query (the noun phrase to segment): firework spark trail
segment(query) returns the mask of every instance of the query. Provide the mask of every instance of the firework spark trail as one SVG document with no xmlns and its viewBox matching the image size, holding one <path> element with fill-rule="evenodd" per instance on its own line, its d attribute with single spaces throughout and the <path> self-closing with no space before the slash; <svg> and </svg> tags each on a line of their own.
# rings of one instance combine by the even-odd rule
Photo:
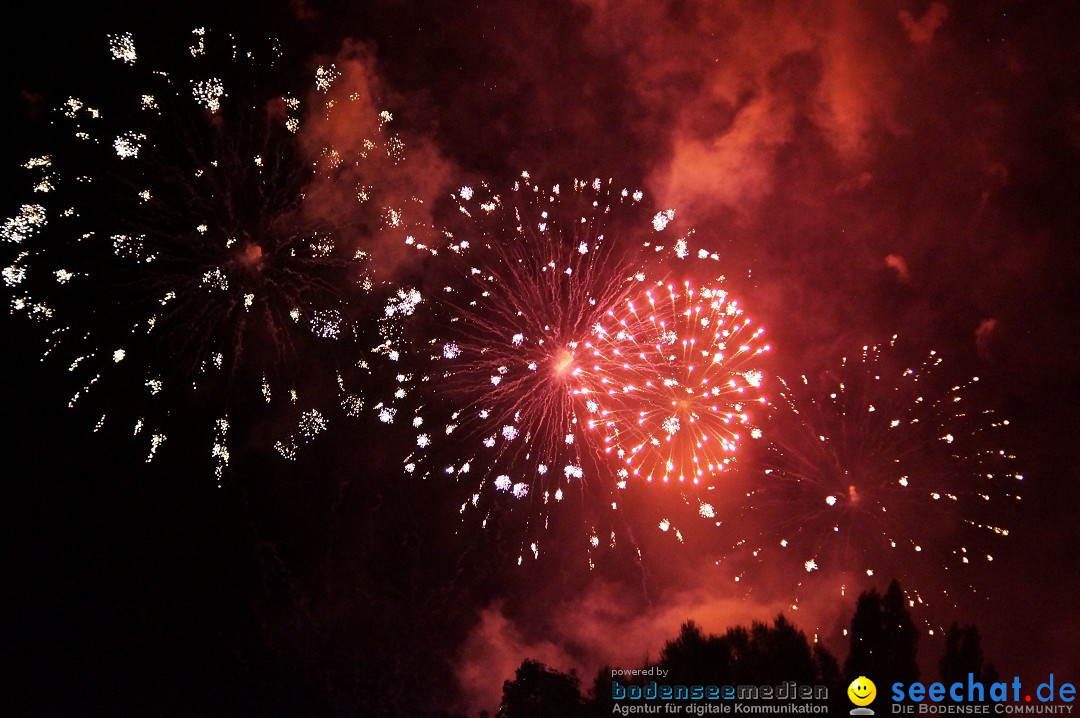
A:
<svg viewBox="0 0 1080 718">
<path fill-rule="evenodd" d="M 846 360 L 819 383 L 804 376 L 795 382 L 784 382 L 775 416 L 766 426 L 767 445 L 762 467 L 753 474 L 739 519 L 719 524 L 737 534 L 734 549 L 717 564 L 749 586 L 774 582 L 779 573 L 793 586 L 792 609 L 812 587 L 826 587 L 835 595 L 855 594 L 874 577 L 901 580 L 913 605 L 957 600 L 959 590 L 978 593 L 978 571 L 993 562 L 995 544 L 1009 535 L 999 519 L 1019 499 L 1021 476 L 1015 469 L 1015 456 L 1000 447 L 1000 436 L 1009 423 L 988 410 L 978 409 L 970 396 L 979 378 L 955 385 L 941 385 L 941 359 L 933 350 L 915 368 L 893 369 L 896 337 L 886 346 L 866 346 L 856 361 Z M 926 617 L 930 630 L 941 629 Z"/>
<path fill-rule="evenodd" d="M 331 145 L 323 125 L 342 113 L 365 113 L 364 94 L 351 91 L 334 65 L 317 68 L 312 88 L 296 94 L 272 86 L 283 55 L 273 43 L 263 54 L 244 51 L 232 38 L 197 29 L 183 59 L 169 73 L 152 68 L 156 61 L 142 58 L 131 34 L 110 36 L 109 88 L 101 105 L 72 95 L 60 104 L 54 125 L 62 133 L 51 150 L 26 162 L 34 197 L 0 228 L 0 239 L 16 250 L 2 276 L 12 295 L 10 309 L 40 322 L 49 330 L 49 354 L 65 356 L 70 373 L 82 379 L 70 405 L 100 404 L 96 428 L 106 425 L 106 413 L 122 424 L 134 407 L 134 435 L 150 437 L 149 460 L 159 452 L 182 403 L 189 409 L 192 390 L 211 405 L 212 462 L 218 479 L 230 459 L 225 435 L 236 433 L 235 397 L 252 390 L 262 403 L 301 412 L 296 433 L 279 444 L 293 449 L 313 437 L 314 402 L 327 395 L 337 396 L 346 414 L 356 414 L 363 398 L 348 384 L 362 381 L 368 368 L 360 347 L 366 314 L 379 304 L 366 296 L 376 288 L 366 268 L 370 256 L 357 241 L 373 226 L 399 230 L 406 225 L 400 207 L 380 205 L 378 188 L 364 183 L 357 166 L 391 167 L 402 161 L 403 143 L 383 132 L 390 114 L 370 112 L 372 136 L 352 151 Z M 354 199 L 329 217 L 312 203 L 312 191 L 329 185 L 346 188 Z"/>
<path fill-rule="evenodd" d="M 771 346 L 762 342 L 763 328 L 756 326 L 726 290 L 708 285 L 700 287 L 687 280 L 680 284 L 657 283 L 635 298 L 625 300 L 597 323 L 588 346 L 592 371 L 589 377 L 600 384 L 582 390 L 596 407 L 598 416 L 588 425 L 604 434 L 605 451 L 624 462 L 629 478 L 709 486 L 731 463 L 744 432 L 756 431 L 751 426 L 751 405 L 766 403 L 761 391 L 763 375 L 758 363 Z"/>
</svg>

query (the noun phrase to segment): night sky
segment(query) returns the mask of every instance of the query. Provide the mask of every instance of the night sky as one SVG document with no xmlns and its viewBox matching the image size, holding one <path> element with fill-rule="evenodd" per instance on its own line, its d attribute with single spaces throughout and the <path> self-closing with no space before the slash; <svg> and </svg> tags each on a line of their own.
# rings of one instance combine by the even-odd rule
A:
<svg viewBox="0 0 1080 718">
<path fill-rule="evenodd" d="M 362 96 L 353 108 L 297 134 L 301 156 L 324 144 L 356 152 L 375 112 L 389 110 L 405 157 L 307 187 L 305 219 L 323 221 L 370 252 L 380 286 L 423 285 L 446 268 L 376 228 L 377 217 L 342 209 L 342 182 L 364 183 L 387 205 L 406 204 L 425 237 L 463 224 L 451 195 L 467 185 L 509 189 L 524 170 L 543 187 L 598 177 L 643 193 L 641 218 L 674 208 L 673 228 L 716 254 L 731 291 L 769 334 L 767 377 L 821 375 L 861 348 L 899 334 L 904 359 L 939 352 L 944 382 L 979 376 L 977 400 L 1011 422 L 1001 444 L 1017 456 L 1023 496 L 999 516 L 1011 536 L 993 543 L 994 565 L 976 577 L 979 595 L 933 616 L 938 625 L 956 620 L 980 627 L 987 656 L 1003 675 L 1080 677 L 1077 539 L 1080 317 L 1080 83 L 1076 10 L 1067 2 L 879 2 L 784 0 L 765 2 L 526 1 L 512 3 L 294 2 L 225 7 L 209 3 L 167 11 L 113 4 L 74 11 L 41 2 L 3 19 L 4 218 L 32 199 L 22 162 L 50 150 L 52 110 L 71 94 L 108 104 L 121 91 L 94 68 L 109 63 L 107 34 L 131 32 L 143 62 L 180 65 L 193 28 L 236 34 L 247 46 L 280 39 L 279 84 L 307 98 L 316 66 L 334 63 Z M 710 630 L 771 618 L 791 605 L 780 563 L 766 570 L 750 596 L 717 566 L 723 542 L 701 522 L 682 546 L 655 528 L 646 492 L 637 492 L 620 520 L 631 540 L 610 551 L 585 552 L 580 510 L 552 513 L 540 558 L 515 565 L 521 547 L 512 510 L 481 525 L 474 514 L 460 516 L 461 486 L 402 474 L 411 436 L 363 416 L 335 420 L 288 463 L 271 446 L 295 417 L 263 409 L 257 397 L 221 396 L 235 419 L 229 466 L 217 481 L 208 450 L 216 404 L 172 399 L 170 438 L 149 465 L 144 441 L 112 427 L 94 434 L 95 411 L 65 408 L 74 388 L 65 353 L 41 361 L 47 332 L 26 317 L 2 312 L 5 499 L 2 503 L 3 646 L 18 714 L 420 714 L 497 708 L 501 683 L 526 656 L 591 679 L 600 664 L 639 665 L 691 618 Z M 855 600 L 810 588 L 791 620 L 844 657 L 843 627 Z M 105 280 L 77 299 L 76 321 L 101 336 L 110 298 L 128 287 Z M 289 361 L 310 378 L 331 362 L 305 343 Z M 729 495 L 721 503 L 755 534 L 769 527 Z M 923 636 L 924 675 L 935 675 L 941 637 Z M 898 570 L 915 583 L 949 582 L 922 563 Z M 883 589 L 891 577 L 878 575 L 856 586 Z M 122 388 L 107 399 L 123 406 L 131 390 Z M 2 243 L 5 267 L 18 248 Z"/>
</svg>

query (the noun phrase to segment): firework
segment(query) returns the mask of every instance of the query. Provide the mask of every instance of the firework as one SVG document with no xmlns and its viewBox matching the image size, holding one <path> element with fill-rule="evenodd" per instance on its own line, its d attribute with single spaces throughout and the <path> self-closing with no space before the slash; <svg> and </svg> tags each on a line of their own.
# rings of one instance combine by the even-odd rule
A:
<svg viewBox="0 0 1080 718">
<path fill-rule="evenodd" d="M 620 495 L 636 479 L 660 478 L 699 464 L 688 484 L 704 483 L 730 462 L 748 413 L 743 404 L 756 400 L 760 374 L 744 365 L 767 347 L 758 346 L 760 333 L 714 278 L 699 290 L 691 281 L 663 289 L 663 300 L 644 312 L 650 297 L 662 295 L 646 278 L 672 274 L 672 264 L 691 256 L 715 262 L 715 254 L 690 252 L 686 236 L 660 243 L 675 213 L 669 210 L 650 217 L 641 204 L 643 195 L 598 180 L 542 190 L 526 173 L 505 196 L 486 187 L 461 189 L 455 196 L 461 217 L 431 270 L 431 289 L 387 305 L 387 316 L 409 315 L 423 301 L 427 321 L 413 332 L 426 338 L 407 350 L 398 336 L 383 346 L 392 359 L 412 355 L 401 363 L 396 400 L 376 405 L 380 421 L 413 428 L 414 446 L 403 463 L 408 474 L 449 478 L 468 488 L 461 511 L 478 510 L 483 524 L 511 513 L 523 518 L 526 548 L 518 557 L 539 555 L 539 533 L 548 528 L 554 507 L 572 505 L 584 518 L 589 549 L 616 544 Z M 710 504 L 680 493 L 680 501 L 702 516 L 713 516 Z M 662 516 L 653 524 L 681 539 L 669 516 Z"/>
<path fill-rule="evenodd" d="M 71 96 L 61 102 L 51 124 L 60 134 L 46 151 L 26 163 L 33 197 L 5 222 L 1 238 L 15 251 L 2 276 L 12 294 L 11 309 L 40 321 L 48 331 L 48 354 L 62 357 L 78 385 L 71 406 L 94 405 L 97 428 L 112 421 L 149 440 L 148 461 L 165 441 L 170 416 L 191 416 L 199 405 L 212 420 L 212 458 L 219 477 L 227 463 L 230 422 L 256 405 L 289 407 L 300 414 L 297 431 L 277 444 L 284 456 L 325 428 L 325 419 L 312 403 L 334 395 L 346 413 L 357 413 L 363 399 L 347 385 L 365 374 L 363 319 L 379 303 L 367 297 L 374 287 L 364 240 L 381 229 L 402 227 L 401 208 L 382 204 L 371 181 L 401 161 L 403 143 L 385 130 L 390 114 L 371 110 L 365 93 L 354 92 L 333 64 L 316 68 L 312 85 L 300 92 L 282 91 L 273 79 L 282 73 L 283 55 L 273 44 L 261 53 L 242 50 L 231 36 L 217 36 L 199 28 L 173 70 L 158 70 L 160 58 L 142 58 L 131 35 L 109 36 L 110 56 L 100 100 Z M 332 144 L 330 125 L 348 119 L 358 139 L 345 148 Z"/>
<path fill-rule="evenodd" d="M 572 188 L 541 190 L 525 174 L 505 197 L 486 187 L 465 187 L 455 194 L 461 216 L 429 277 L 430 290 L 425 291 L 426 325 L 418 332 L 426 337 L 414 347 L 412 362 L 403 362 L 396 401 L 375 406 L 381 422 L 412 426 L 415 445 L 403 465 L 413 475 L 452 477 L 470 488 L 461 509 L 478 509 L 487 521 L 496 507 L 508 503 L 528 503 L 528 522 L 547 524 L 548 509 L 592 485 L 596 495 L 607 497 L 606 478 L 583 422 L 590 409 L 573 391 L 584 369 L 580 360 L 593 326 L 640 281 L 607 233 L 639 214 L 642 194 L 613 189 L 609 184 L 575 182 Z M 388 307 L 388 314 L 402 315 L 402 302 Z M 410 314 L 419 299 L 419 292 L 407 306 Z M 602 541 L 596 531 L 589 531 L 594 544 Z M 529 540 L 529 550 L 539 552 L 535 540 Z"/>
<path fill-rule="evenodd" d="M 625 299 L 598 322 L 587 345 L 591 371 L 584 375 L 592 384 L 580 390 L 599 416 L 589 419 L 589 427 L 604 434 L 605 451 L 626 464 L 622 474 L 637 480 L 710 485 L 731 463 L 744 433 L 752 432 L 750 407 L 766 402 L 760 392 L 763 374 L 758 363 L 770 347 L 761 340 L 765 329 L 757 327 L 725 289 L 686 281 L 680 284 L 657 283 L 634 298 Z"/>
<path fill-rule="evenodd" d="M 787 577 L 795 592 L 791 608 L 798 608 L 799 597 L 816 588 L 841 595 L 859 590 L 874 580 L 900 579 L 914 605 L 934 601 L 934 595 L 953 599 L 963 590 L 977 591 L 977 571 L 994 561 L 994 545 L 1009 534 L 999 521 L 1007 503 L 1018 501 L 1022 476 L 1015 470 L 1015 457 L 999 445 L 1008 422 L 989 410 L 978 408 L 972 396 L 978 377 L 959 384 L 942 383 L 941 358 L 933 351 L 911 369 L 897 363 L 895 337 L 885 346 L 866 346 L 858 357 L 821 376 L 782 383 L 779 402 L 765 428 L 768 440 L 759 469 L 751 473 L 750 484 L 739 500 L 746 502 L 737 519 L 719 524 L 739 534 L 735 550 L 718 563 L 724 571 L 734 571 L 734 580 L 756 585 Z"/>
</svg>

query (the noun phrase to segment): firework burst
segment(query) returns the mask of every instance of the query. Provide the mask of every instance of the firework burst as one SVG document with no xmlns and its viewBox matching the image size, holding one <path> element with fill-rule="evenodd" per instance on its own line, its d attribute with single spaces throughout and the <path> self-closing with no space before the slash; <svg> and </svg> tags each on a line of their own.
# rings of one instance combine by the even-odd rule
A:
<svg viewBox="0 0 1080 718">
<path fill-rule="evenodd" d="M 461 217 L 432 273 L 445 278 L 426 294 L 428 323 L 415 333 L 428 338 L 411 349 L 413 362 L 403 360 L 396 400 L 375 406 L 382 422 L 411 425 L 416 443 L 403 464 L 410 475 L 450 477 L 469 489 L 461 511 L 479 511 L 482 523 L 514 513 L 525 525 L 524 555 L 539 556 L 539 535 L 548 528 L 554 507 L 573 504 L 584 517 L 589 549 L 616 545 L 620 495 L 637 479 L 666 479 L 681 471 L 691 485 L 704 484 L 729 463 L 760 383 L 760 373 L 748 366 L 761 351 L 760 334 L 716 280 L 706 286 L 650 284 L 645 276 L 671 274 L 670 264 L 691 256 L 686 237 L 661 243 L 674 212 L 646 214 L 641 195 L 598 180 L 543 191 L 526 175 L 504 196 L 486 187 L 462 189 L 455 197 Z M 680 493 L 680 501 L 701 516 L 714 516 L 710 504 Z M 666 515 L 653 523 L 681 539 L 679 530 Z M 400 340 L 386 343 L 395 357 L 404 356 Z M 700 251 L 698 259 L 716 261 L 716 256 Z"/>
<path fill-rule="evenodd" d="M 813 588 L 841 595 L 856 592 L 874 580 L 900 579 L 913 605 L 934 602 L 936 596 L 954 601 L 961 589 L 977 592 L 977 571 L 993 562 L 995 544 L 1009 534 L 999 521 L 1007 504 L 1018 501 L 1022 476 L 1015 470 L 1015 457 L 999 445 L 1008 421 L 978 406 L 971 396 L 978 377 L 959 384 L 942 384 L 941 358 L 933 351 L 911 369 L 897 363 L 894 336 L 887 346 L 866 346 L 858 357 L 816 379 L 804 376 L 793 382 L 782 382 L 781 398 L 765 428 L 768 440 L 759 469 L 750 472 L 749 487 L 739 495 L 746 502 L 737 520 L 719 524 L 737 534 L 736 548 L 718 564 L 752 589 L 785 576 L 794 588 L 793 607 Z"/>
<path fill-rule="evenodd" d="M 596 324 L 588 346 L 592 372 L 585 375 L 594 385 L 581 390 L 600 415 L 589 420 L 589 427 L 602 433 L 606 453 L 613 454 L 626 466 L 623 473 L 633 479 L 709 486 L 731 463 L 744 433 L 757 432 L 751 425 L 750 407 L 766 402 L 760 391 L 763 377 L 758 361 L 771 348 L 761 340 L 765 329 L 757 327 L 725 289 L 686 281 L 680 284 L 657 283 L 634 298 L 624 300 Z"/>
<path fill-rule="evenodd" d="M 229 420 L 246 411 L 234 397 L 251 396 L 243 405 L 282 405 L 300 413 L 297 432 L 277 444 L 284 456 L 325 428 L 325 418 L 312 405 L 318 397 L 335 396 L 347 413 L 357 413 L 363 400 L 346 385 L 367 371 L 362 352 L 355 352 L 374 285 L 368 269 L 369 254 L 356 239 L 402 222 L 400 210 L 381 205 L 356 168 L 392 166 L 401 160 L 401 142 L 384 131 L 390 114 L 370 112 L 366 96 L 349 91 L 334 65 L 318 67 L 313 85 L 296 94 L 271 86 L 282 70 L 282 54 L 273 44 L 262 53 L 244 51 L 231 36 L 217 36 L 199 29 L 173 71 L 156 70 L 159 59 L 140 57 L 132 35 L 111 35 L 102 102 L 69 95 L 59 106 L 51 124 L 59 133 L 48 151 L 26 162 L 34 197 L 4 224 L 2 239 L 16 251 L 3 273 L 14 311 L 39 320 L 49 331 L 49 354 L 62 356 L 79 386 L 69 404 L 94 406 L 98 429 L 110 421 L 149 438 L 148 461 L 165 441 L 169 418 L 192 412 L 191 394 L 197 394 L 213 421 L 213 463 L 219 477 L 228 460 Z M 344 113 L 369 113 L 365 141 L 345 150 L 330 144 L 324 127 Z M 328 187 L 349 189 L 352 204 L 316 202 Z"/>
<path fill-rule="evenodd" d="M 580 361 L 586 340 L 603 314 L 627 294 L 628 287 L 640 281 L 605 235 L 620 220 L 611 218 L 615 208 L 636 214 L 641 194 L 614 190 L 604 182 L 578 183 L 564 193 L 559 187 L 544 192 L 525 175 L 505 197 L 485 187 L 461 189 L 456 195 L 463 229 L 451 231 L 432 274 L 439 277 L 427 303 L 429 325 L 398 376 L 397 401 L 375 406 L 384 423 L 408 423 L 412 428 L 416 444 L 403 464 L 409 474 L 450 476 L 472 488 L 461 508 L 481 510 L 485 524 L 495 509 L 509 501 L 529 503 L 528 521 L 547 525 L 548 508 L 573 495 L 583 495 L 585 485 L 602 486 L 603 477 L 584 425 L 588 404 L 573 391 L 584 369 Z M 388 308 L 388 314 L 402 314 L 400 302 Z M 535 537 L 528 544 L 534 556 L 539 551 Z M 595 530 L 590 531 L 593 544 L 601 542 Z"/>
</svg>

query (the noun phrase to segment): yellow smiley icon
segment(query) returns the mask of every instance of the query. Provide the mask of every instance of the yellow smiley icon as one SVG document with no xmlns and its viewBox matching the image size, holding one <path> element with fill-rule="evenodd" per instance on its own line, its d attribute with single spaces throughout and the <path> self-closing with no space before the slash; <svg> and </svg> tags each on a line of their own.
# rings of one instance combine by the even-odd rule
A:
<svg viewBox="0 0 1080 718">
<path fill-rule="evenodd" d="M 876 687 L 874 683 L 864 676 L 860 676 L 851 682 L 847 689 L 848 697 L 854 705 L 862 707 L 868 705 L 873 702 L 876 696 Z"/>
</svg>

